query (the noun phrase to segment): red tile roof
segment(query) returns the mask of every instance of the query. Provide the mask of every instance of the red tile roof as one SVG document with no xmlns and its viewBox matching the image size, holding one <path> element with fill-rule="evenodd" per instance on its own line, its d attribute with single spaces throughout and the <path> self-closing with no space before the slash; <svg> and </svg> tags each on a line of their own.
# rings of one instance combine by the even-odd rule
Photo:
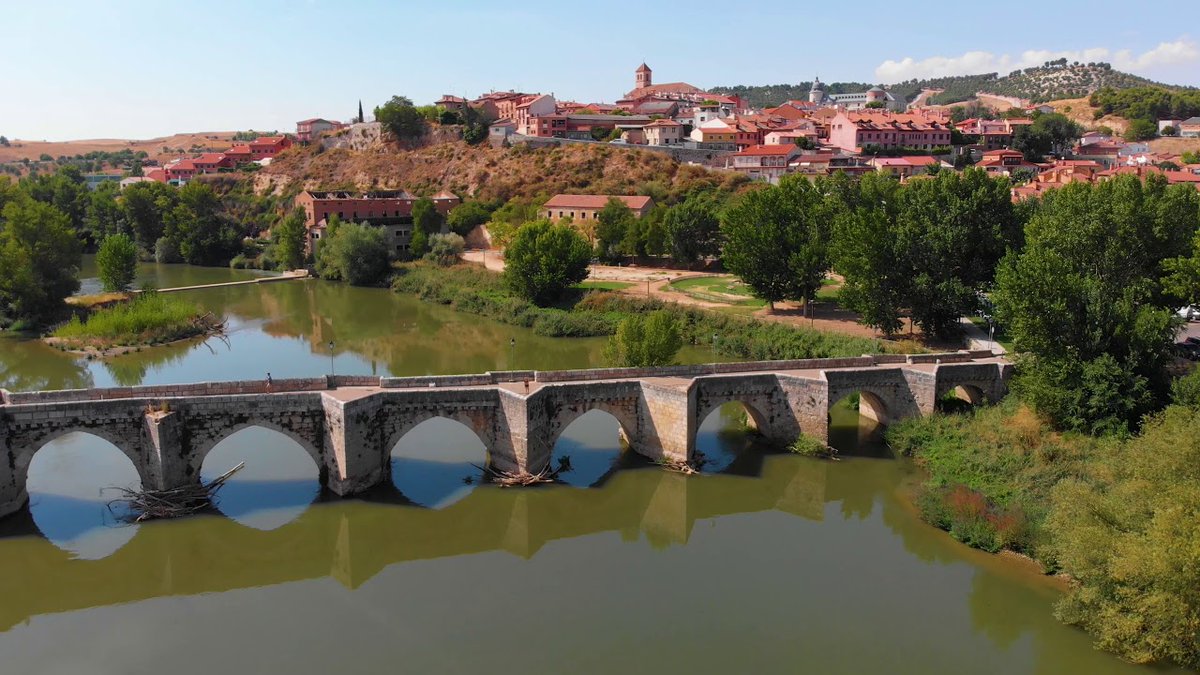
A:
<svg viewBox="0 0 1200 675">
<path fill-rule="evenodd" d="M 757 145 L 751 146 L 737 153 L 738 156 L 766 156 L 787 155 L 799 151 L 798 146 L 785 144 L 779 145 Z"/>
<path fill-rule="evenodd" d="M 544 208 L 580 208 L 584 209 L 591 208 L 599 209 L 604 207 L 610 199 L 615 197 L 631 209 L 638 210 L 645 208 L 651 201 L 651 197 L 645 196 L 594 195 L 559 194 L 553 197 L 544 204 Z"/>
</svg>

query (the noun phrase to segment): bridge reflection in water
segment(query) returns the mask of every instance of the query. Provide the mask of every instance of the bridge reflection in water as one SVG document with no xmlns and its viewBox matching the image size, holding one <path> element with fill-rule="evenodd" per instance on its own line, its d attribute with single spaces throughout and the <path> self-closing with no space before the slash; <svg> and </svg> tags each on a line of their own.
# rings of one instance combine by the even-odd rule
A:
<svg viewBox="0 0 1200 675">
<path fill-rule="evenodd" d="M 465 498 L 439 511 L 351 500 L 313 505 L 294 521 L 271 531 L 256 530 L 217 515 L 140 525 L 132 541 L 102 560 L 78 560 L 42 537 L 11 537 L 0 541 L 0 630 L 7 630 L 36 616 L 169 596 L 193 595 L 330 577 L 349 588 L 357 588 L 392 564 L 500 550 L 528 559 L 552 541 L 616 531 L 625 539 L 644 537 L 656 548 L 686 544 L 697 521 L 733 514 L 777 510 L 814 520 L 823 518 L 827 463 L 786 456 L 759 455 L 761 462 L 772 465 L 758 477 L 722 476 L 689 477 L 652 468 L 614 472 L 600 490 L 556 486 L 529 490 L 475 489 Z M 20 516 L 9 526 L 20 528 Z"/>
</svg>

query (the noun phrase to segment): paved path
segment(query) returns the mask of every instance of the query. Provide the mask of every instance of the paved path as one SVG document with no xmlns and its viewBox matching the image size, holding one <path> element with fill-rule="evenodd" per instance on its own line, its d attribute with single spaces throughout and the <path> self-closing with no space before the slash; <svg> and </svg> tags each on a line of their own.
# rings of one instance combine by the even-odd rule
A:
<svg viewBox="0 0 1200 675">
<path fill-rule="evenodd" d="M 965 337 L 968 342 L 967 350 L 991 350 L 995 353 L 999 354 L 1003 354 L 1007 353 L 1005 348 L 997 341 L 989 337 L 985 330 L 976 325 L 968 317 L 962 317 L 960 320 Z"/>
</svg>

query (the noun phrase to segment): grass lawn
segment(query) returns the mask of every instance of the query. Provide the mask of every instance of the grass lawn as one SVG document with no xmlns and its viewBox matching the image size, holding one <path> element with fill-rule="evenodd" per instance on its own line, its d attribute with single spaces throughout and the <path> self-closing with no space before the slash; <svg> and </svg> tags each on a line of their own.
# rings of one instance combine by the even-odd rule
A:
<svg viewBox="0 0 1200 675">
<path fill-rule="evenodd" d="M 732 306 L 757 308 L 767 305 L 765 301 L 754 297 L 750 289 L 739 280 L 733 277 L 693 277 L 674 281 L 668 286 L 672 289 L 680 291 L 692 298 L 708 302 L 724 304 Z"/>
<path fill-rule="evenodd" d="M 588 280 L 577 285 L 576 288 L 587 290 L 604 290 L 615 291 L 624 289 L 634 285 L 630 282 L 592 280 Z"/>
<path fill-rule="evenodd" d="M 829 278 L 822 280 L 822 288 L 817 291 L 816 298 L 817 301 L 834 302 L 838 300 L 840 291 L 840 286 L 839 282 Z"/>
</svg>

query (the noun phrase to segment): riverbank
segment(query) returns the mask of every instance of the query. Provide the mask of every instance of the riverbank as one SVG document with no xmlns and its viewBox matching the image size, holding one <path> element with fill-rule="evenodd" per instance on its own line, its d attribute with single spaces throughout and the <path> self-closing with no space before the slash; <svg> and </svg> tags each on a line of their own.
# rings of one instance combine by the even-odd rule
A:
<svg viewBox="0 0 1200 675">
<path fill-rule="evenodd" d="M 622 317 L 657 310 L 669 311 L 681 326 L 685 343 L 709 347 L 722 356 L 755 360 L 764 360 L 856 356 L 873 353 L 910 353 L 922 350 L 918 346 L 836 334 L 664 302 L 616 292 L 584 291 L 555 307 L 540 308 L 517 296 L 506 287 L 500 274 L 467 263 L 445 268 L 422 263 L 399 265 L 392 285 L 393 291 L 412 294 L 423 300 L 510 324 L 531 328 L 540 335 L 558 337 L 611 336 Z"/>
<path fill-rule="evenodd" d="M 79 313 L 74 315 L 69 322 L 53 331 L 44 341 L 54 348 L 90 358 L 107 358 L 152 346 L 165 345 L 219 332 L 223 325 L 221 321 L 195 304 L 176 297 L 170 297 L 151 292 L 140 294 L 125 302 L 103 306 L 81 320 Z"/>
<path fill-rule="evenodd" d="M 912 458 L 928 472 L 914 500 L 922 518 L 970 546 L 993 553 L 1010 551 L 1030 556 L 1047 572 L 1059 573 L 1070 579 L 1069 592 L 1055 609 L 1058 619 L 1084 628 L 1095 637 L 1096 646 L 1138 663 L 1172 662 L 1191 668 L 1200 667 L 1200 643 L 1196 638 L 1200 617 L 1200 478 L 1200 408 L 1195 398 L 1186 402 L 1177 390 L 1176 403 L 1144 421 L 1140 434 L 1131 438 L 1097 437 L 1055 431 L 1013 395 L 998 405 L 968 413 L 902 420 L 887 430 L 887 441 L 897 451 Z M 1200 375 L 1192 374 L 1192 387 L 1200 391 Z"/>
</svg>

